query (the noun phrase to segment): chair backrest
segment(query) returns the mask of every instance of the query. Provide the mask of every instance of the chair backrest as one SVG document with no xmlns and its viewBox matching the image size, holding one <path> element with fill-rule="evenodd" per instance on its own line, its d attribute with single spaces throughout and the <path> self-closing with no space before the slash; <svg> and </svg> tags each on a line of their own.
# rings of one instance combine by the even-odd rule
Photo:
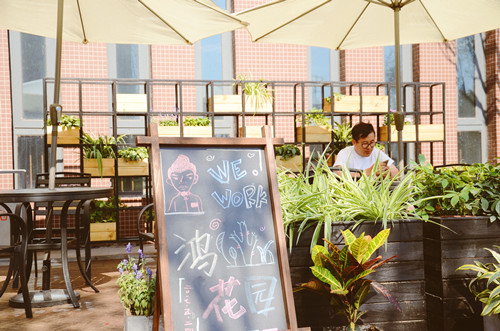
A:
<svg viewBox="0 0 500 331">
<path fill-rule="evenodd" d="M 91 183 L 91 173 L 66 172 L 56 172 L 55 177 L 55 186 L 60 187 L 75 186 L 90 187 Z M 35 187 L 39 188 L 48 187 L 49 185 L 49 173 L 41 173 L 36 175 Z"/>
</svg>

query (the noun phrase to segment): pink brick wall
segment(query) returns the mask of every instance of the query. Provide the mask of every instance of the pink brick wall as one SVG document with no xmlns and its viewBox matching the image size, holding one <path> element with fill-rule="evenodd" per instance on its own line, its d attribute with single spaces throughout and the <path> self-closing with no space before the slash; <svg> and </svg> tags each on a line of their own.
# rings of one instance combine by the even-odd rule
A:
<svg viewBox="0 0 500 331">
<path fill-rule="evenodd" d="M 13 169 L 12 130 L 12 124 L 10 82 L 9 53 L 8 40 L 8 35 L 6 30 L 0 29 L 0 147 L 0 169 Z M 13 188 L 12 175 L 0 175 L 0 188 Z"/>
<path fill-rule="evenodd" d="M 487 115 L 488 133 L 488 149 L 489 161 L 494 162 L 499 162 L 496 158 L 500 157 L 500 81 L 498 68 L 500 67 L 500 30 L 486 32 L 485 50 L 486 62 Z"/>
</svg>

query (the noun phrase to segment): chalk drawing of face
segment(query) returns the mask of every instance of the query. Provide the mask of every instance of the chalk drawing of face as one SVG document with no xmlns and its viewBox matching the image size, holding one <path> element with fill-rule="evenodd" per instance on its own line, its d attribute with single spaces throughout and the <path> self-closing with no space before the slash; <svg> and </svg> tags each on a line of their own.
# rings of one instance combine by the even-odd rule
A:
<svg viewBox="0 0 500 331">
<path fill-rule="evenodd" d="M 183 155 L 179 155 L 176 160 L 168 170 L 168 174 L 169 184 L 173 186 L 179 193 L 190 193 L 191 187 L 198 182 L 198 177 L 195 165 L 191 162 L 187 156 Z"/>
</svg>

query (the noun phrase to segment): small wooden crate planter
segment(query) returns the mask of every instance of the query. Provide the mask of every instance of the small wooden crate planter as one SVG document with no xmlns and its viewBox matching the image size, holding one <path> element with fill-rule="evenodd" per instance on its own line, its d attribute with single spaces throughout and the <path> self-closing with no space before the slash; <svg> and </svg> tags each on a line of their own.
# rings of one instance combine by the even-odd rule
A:
<svg viewBox="0 0 500 331">
<path fill-rule="evenodd" d="M 212 137 L 212 126 L 183 126 L 183 137 Z M 161 137 L 180 137 L 180 126 L 158 126 L 158 135 Z"/>
<path fill-rule="evenodd" d="M 425 287 L 428 323 L 428 331 L 467 330 L 482 330 L 481 303 L 476 300 L 468 288 L 468 283 L 475 273 L 471 271 L 455 271 L 458 267 L 464 264 L 474 264 L 475 260 L 485 262 L 496 262 L 487 251 L 482 248 L 487 247 L 491 248 L 499 244 L 500 232 L 500 222 L 489 223 L 489 217 L 473 216 L 462 217 L 458 216 L 433 218 L 433 221 L 452 229 L 455 233 L 437 225 L 430 223 L 424 225 L 425 282 Z"/>
<path fill-rule="evenodd" d="M 262 126 L 245 126 L 245 137 L 252 138 L 262 138 Z M 243 137 L 243 128 L 241 127 L 239 127 L 239 137 Z M 274 128 L 272 128 L 272 136 L 275 137 L 274 132 Z"/>
<path fill-rule="evenodd" d="M 419 124 L 418 127 L 418 141 L 444 141 L 444 124 Z M 416 125 L 407 125 L 406 123 L 402 131 L 403 135 L 403 141 L 406 142 L 417 141 Z M 379 128 L 379 132 L 380 136 L 379 141 L 389 141 L 389 137 L 388 133 L 389 129 L 388 126 L 383 126 Z M 398 142 L 398 132 L 394 124 L 391 127 L 390 142 Z"/>
<path fill-rule="evenodd" d="M 338 100 L 334 96 L 334 112 L 357 113 L 361 111 L 361 105 L 360 96 L 355 96 L 345 95 Z M 363 108 L 363 112 L 370 113 L 384 113 L 388 112 L 388 96 L 363 96 L 362 101 Z M 331 103 L 326 101 L 325 98 L 323 106 L 323 112 L 331 112 Z"/>
<path fill-rule="evenodd" d="M 377 326 L 385 331 L 392 331 L 409 330 L 420 331 L 426 329 L 426 313 L 424 288 L 423 222 L 412 220 L 408 221 L 394 221 L 387 244 L 387 250 L 383 245 L 372 257 L 380 255 L 385 259 L 397 254 L 397 257 L 379 268 L 369 278 L 379 282 L 391 291 L 398 301 L 403 312 L 399 312 L 386 298 L 372 290 L 361 309 L 369 312 L 361 318 L 365 324 Z M 306 291 L 294 292 L 297 319 L 300 326 L 311 326 L 315 331 L 327 326 L 340 326 L 342 322 L 339 316 L 335 316 L 327 298 L 321 298 L 317 294 Z M 292 285 L 306 282 L 313 277 L 309 268 L 312 264 L 309 251 L 310 240 L 312 236 L 312 230 L 305 233 L 289 255 Z M 382 229 L 380 224 L 366 223 L 357 227 L 353 232 L 357 237 L 363 232 L 372 237 Z M 338 245 L 344 240 L 339 230 L 351 229 L 354 224 L 352 221 L 334 224 L 332 242 Z"/>
<path fill-rule="evenodd" d="M 281 156 L 276 156 L 276 167 L 279 168 L 285 168 L 293 172 L 302 172 L 302 155 L 297 155 L 290 159 L 286 160 L 282 160 Z"/>
<path fill-rule="evenodd" d="M 149 173 L 149 166 L 148 168 L 149 161 L 148 159 L 144 159 L 140 161 L 126 161 L 120 157 L 118 160 L 118 176 L 147 176 Z M 101 174 L 98 168 L 96 159 L 84 159 L 84 172 L 90 173 L 94 177 L 101 177 Z M 115 160 L 110 158 L 101 160 L 103 164 L 102 173 L 103 177 L 115 175 Z"/>
<path fill-rule="evenodd" d="M 208 103 L 208 110 L 212 112 L 212 103 L 213 105 L 213 112 L 236 112 L 240 113 L 243 111 L 242 100 L 242 95 L 214 95 L 214 98 L 209 98 Z M 245 95 L 245 113 L 250 113 L 250 114 L 258 112 L 271 113 L 273 110 L 271 101 L 268 101 L 261 104 L 260 107 L 256 108 L 251 96 Z"/>
<path fill-rule="evenodd" d="M 108 223 L 90 223 L 90 240 L 93 241 L 105 241 L 116 240 L 116 222 L 110 222 Z"/>
<path fill-rule="evenodd" d="M 331 137 L 331 129 L 326 126 L 305 126 L 305 140 L 302 132 L 302 127 L 296 127 L 296 142 L 307 142 L 309 143 L 314 142 L 330 142 L 332 138 Z"/>
<path fill-rule="evenodd" d="M 73 127 L 69 128 L 58 126 L 57 143 L 59 145 L 76 145 L 80 143 L 80 127 Z M 52 131 L 50 126 L 47 130 L 47 144 L 51 146 L 52 138 Z"/>
<path fill-rule="evenodd" d="M 117 112 L 147 112 L 147 94 L 116 94 L 116 100 L 117 104 L 116 109 Z"/>
</svg>

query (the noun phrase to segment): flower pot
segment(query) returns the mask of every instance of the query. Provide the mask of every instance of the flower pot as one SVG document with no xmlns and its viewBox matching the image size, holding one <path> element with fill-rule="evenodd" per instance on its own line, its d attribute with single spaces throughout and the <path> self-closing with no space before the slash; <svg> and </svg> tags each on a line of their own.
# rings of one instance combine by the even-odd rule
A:
<svg viewBox="0 0 500 331">
<path fill-rule="evenodd" d="M 440 141 L 444 140 L 444 124 L 419 124 L 418 127 L 418 141 Z M 402 132 L 403 134 L 403 141 L 408 142 L 417 140 L 416 125 L 411 125 L 405 124 Z M 389 141 L 389 137 L 388 133 L 389 129 L 388 126 L 383 126 L 379 128 L 379 134 L 380 136 L 379 141 Z M 390 142 L 398 142 L 398 132 L 396 129 L 395 125 L 391 125 Z"/>
<path fill-rule="evenodd" d="M 315 142 L 331 142 L 331 128 L 326 126 L 305 126 L 305 140 L 302 132 L 302 127 L 296 127 L 296 142 L 306 142 L 310 143 Z"/>
<path fill-rule="evenodd" d="M 90 223 L 90 240 L 93 241 L 107 241 L 116 240 L 116 222 L 110 222 L 108 223 Z"/>
<path fill-rule="evenodd" d="M 118 176 L 145 176 L 149 175 L 149 160 L 145 159 L 138 161 L 127 161 L 122 158 L 118 158 Z"/>
<path fill-rule="evenodd" d="M 212 103 L 213 105 L 213 112 L 243 112 L 242 101 L 242 95 L 214 95 L 214 97 L 208 99 L 209 103 L 208 108 L 211 113 L 212 109 Z M 258 112 L 272 113 L 272 101 L 266 101 L 259 107 L 255 104 L 253 96 L 245 95 L 245 113 L 249 113 L 252 114 Z"/>
<path fill-rule="evenodd" d="M 444 216 L 432 218 L 434 222 L 446 226 L 454 232 L 432 223 L 424 223 L 425 281 L 425 288 L 428 324 L 428 331 L 465 330 L 481 330 L 482 325 L 481 304 L 468 289 L 468 285 L 471 275 L 465 271 L 455 271 L 460 266 L 466 264 L 474 264 L 475 260 L 483 263 L 495 262 L 483 247 L 491 247 L 498 244 L 498 238 L 500 238 L 500 222 L 491 223 L 488 216 Z"/>
<path fill-rule="evenodd" d="M 212 126 L 183 126 L 183 137 L 212 137 Z M 180 126 L 158 126 L 158 133 L 160 137 L 180 137 Z"/>
<path fill-rule="evenodd" d="M 94 177 L 109 176 L 114 176 L 115 174 L 115 160 L 111 158 L 105 158 L 107 159 L 102 159 L 102 175 L 98 167 L 97 159 L 84 159 L 84 172 L 89 173 Z"/>
<path fill-rule="evenodd" d="M 58 126 L 57 143 L 59 145 L 76 145 L 80 143 L 80 127 L 72 127 L 70 128 Z M 47 144 L 51 146 L 52 138 L 52 133 L 51 127 L 47 127 Z"/>
<path fill-rule="evenodd" d="M 361 309 L 369 311 L 361 319 L 366 325 L 373 325 L 385 331 L 409 330 L 420 331 L 426 329 L 426 314 L 424 288 L 423 222 L 415 220 L 389 222 L 391 231 L 386 246 L 382 246 L 373 256 L 381 255 L 384 259 L 396 255 L 398 256 L 372 274 L 368 278 L 383 284 L 399 302 L 402 312 L 397 311 L 389 301 L 372 289 Z M 314 293 L 306 291 L 294 292 L 295 307 L 299 326 L 309 326 L 317 329 L 326 326 L 339 326 L 345 324 L 345 320 L 336 315 L 328 301 Z M 308 281 L 312 276 L 310 267 L 312 263 L 309 251 L 310 242 L 313 232 L 312 227 L 300 236 L 299 244 L 294 246 L 289 258 L 292 285 Z M 373 236 L 382 229 L 381 223 L 365 222 L 354 228 L 353 232 L 357 237 L 362 233 Z M 341 244 L 343 240 L 340 230 L 352 229 L 354 222 L 340 222 L 332 225 L 332 235 L 331 242 L 335 244 Z"/>
<path fill-rule="evenodd" d="M 243 129 L 241 126 L 239 129 L 239 137 L 256 138 L 262 138 L 262 126 L 245 126 L 245 135 L 243 135 Z M 273 136 L 274 138 L 274 127 L 272 128 Z"/>
<path fill-rule="evenodd" d="M 336 97 L 334 97 L 334 112 L 354 113 L 358 113 L 361 111 L 361 107 L 360 96 L 351 96 L 347 95 L 342 97 L 338 101 Z M 388 96 L 363 96 L 363 113 L 384 113 L 388 111 Z M 331 112 L 331 104 L 324 99 L 323 110 L 325 112 Z"/>
<path fill-rule="evenodd" d="M 153 316 L 138 316 L 130 315 L 124 308 L 124 331 L 151 331 L 153 328 Z M 162 317 L 160 317 L 160 322 L 159 329 L 160 331 L 164 330 L 162 321 Z"/>
<path fill-rule="evenodd" d="M 285 168 L 293 172 L 302 172 L 302 157 L 301 155 L 297 155 L 287 160 L 282 160 L 281 156 L 276 156 L 276 167 L 279 168 L 277 167 Z"/>
</svg>

